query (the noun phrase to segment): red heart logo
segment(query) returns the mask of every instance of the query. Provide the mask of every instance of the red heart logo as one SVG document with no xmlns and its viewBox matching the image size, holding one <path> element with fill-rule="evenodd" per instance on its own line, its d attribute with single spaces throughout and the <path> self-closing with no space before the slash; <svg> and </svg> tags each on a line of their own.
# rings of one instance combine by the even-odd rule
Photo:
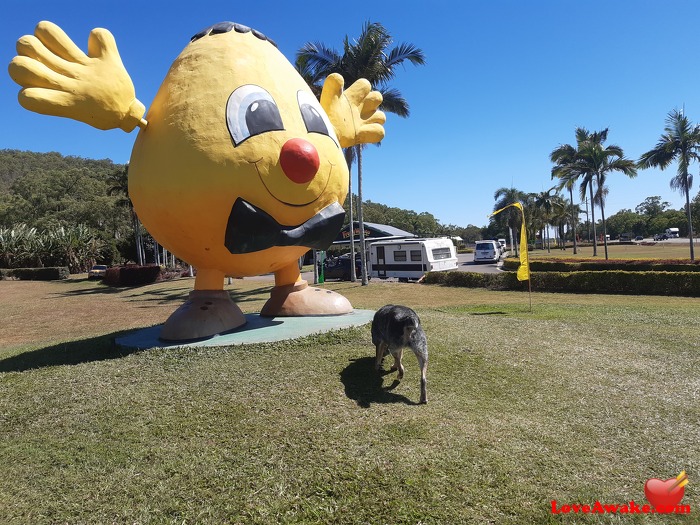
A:
<svg viewBox="0 0 700 525">
<path fill-rule="evenodd" d="M 677 486 L 677 478 L 671 478 L 664 481 L 655 478 L 651 478 L 645 483 L 644 490 L 645 495 L 650 504 L 657 508 L 664 507 L 673 507 L 677 505 L 684 496 L 684 486 Z"/>
</svg>

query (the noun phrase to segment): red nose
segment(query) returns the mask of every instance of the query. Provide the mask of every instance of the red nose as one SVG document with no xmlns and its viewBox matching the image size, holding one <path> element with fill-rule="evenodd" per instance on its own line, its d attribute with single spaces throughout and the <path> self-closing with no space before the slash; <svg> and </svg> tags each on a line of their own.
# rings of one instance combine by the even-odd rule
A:
<svg viewBox="0 0 700 525">
<path fill-rule="evenodd" d="M 320 161 L 318 153 L 316 149 L 312 144 L 305 140 L 300 138 L 295 138 L 287 141 L 282 148 L 280 155 L 280 164 L 286 176 L 291 180 L 296 183 L 302 184 L 311 181 L 315 176 L 320 165 Z"/>
</svg>

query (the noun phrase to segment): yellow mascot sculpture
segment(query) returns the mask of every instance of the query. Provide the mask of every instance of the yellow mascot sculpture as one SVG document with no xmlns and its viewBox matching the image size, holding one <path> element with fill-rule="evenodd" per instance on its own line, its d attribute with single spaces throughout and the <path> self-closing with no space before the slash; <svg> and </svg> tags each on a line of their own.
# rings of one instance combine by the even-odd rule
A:
<svg viewBox="0 0 700 525">
<path fill-rule="evenodd" d="M 341 315 L 353 311 L 349 301 L 337 293 L 310 287 L 301 278 L 297 260 L 310 248 L 325 249 L 337 235 L 345 218 L 342 204 L 348 192 L 348 168 L 341 149 L 357 144 L 378 142 L 383 138 L 385 115 L 378 109 L 383 97 L 363 79 L 344 90 L 343 77 L 333 73 L 324 82 L 320 104 L 302 78 L 272 42 L 260 32 L 232 22 L 219 23 L 195 35 L 173 63 L 144 119 L 145 106 L 136 99 L 134 86 L 121 61 L 113 36 L 105 28 L 91 31 L 86 56 L 55 23 L 39 22 L 33 35 L 21 36 L 8 73 L 21 87 L 19 103 L 30 111 L 76 119 L 100 129 L 120 128 L 127 132 L 140 127 L 129 164 L 129 194 L 140 220 L 158 242 L 197 269 L 194 290 L 187 301 L 171 315 L 161 330 L 161 339 L 175 341 L 199 339 L 228 331 L 245 324 L 245 316 L 223 288 L 224 276 L 241 277 L 275 272 L 275 287 L 260 314 L 268 316 Z"/>
</svg>

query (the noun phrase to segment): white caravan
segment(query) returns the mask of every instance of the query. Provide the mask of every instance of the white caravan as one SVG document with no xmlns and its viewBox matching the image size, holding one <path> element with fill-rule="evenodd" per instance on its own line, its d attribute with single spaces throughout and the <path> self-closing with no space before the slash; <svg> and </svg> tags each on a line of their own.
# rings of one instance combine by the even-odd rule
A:
<svg viewBox="0 0 700 525">
<path fill-rule="evenodd" d="M 457 260 L 456 249 L 451 239 L 447 238 L 431 238 L 427 239 L 402 239 L 372 242 L 369 247 L 370 257 L 370 277 L 383 278 L 393 277 L 403 281 L 420 279 L 427 272 L 452 270 L 457 268 Z"/>
</svg>

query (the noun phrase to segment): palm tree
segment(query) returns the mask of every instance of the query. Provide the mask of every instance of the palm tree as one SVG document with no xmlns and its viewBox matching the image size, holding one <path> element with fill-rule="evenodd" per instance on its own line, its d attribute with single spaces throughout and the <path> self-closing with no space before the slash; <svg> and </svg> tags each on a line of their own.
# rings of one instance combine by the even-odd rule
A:
<svg viewBox="0 0 700 525">
<path fill-rule="evenodd" d="M 576 169 L 576 164 L 578 160 L 578 150 L 569 144 L 565 144 L 560 146 L 551 152 L 550 159 L 555 165 L 552 169 L 551 176 L 552 179 L 556 178 L 560 181 L 556 188 L 558 192 L 565 188 L 569 193 L 570 198 L 571 216 L 571 224 L 573 232 L 573 253 L 577 255 L 577 245 L 576 230 L 577 216 L 573 196 L 573 189 L 577 180 L 581 175 L 580 171 Z"/>
<path fill-rule="evenodd" d="M 547 241 L 547 252 L 550 253 L 550 248 L 549 229 L 552 211 L 554 206 L 554 201 L 556 196 L 551 193 L 556 188 L 554 187 L 536 194 L 535 199 L 535 206 L 543 211 L 543 225 Z M 544 245 L 545 240 L 543 236 L 542 240 Z"/>
<path fill-rule="evenodd" d="M 556 228 L 557 236 L 557 247 L 565 251 L 566 247 L 566 235 L 568 231 L 571 231 L 570 210 L 568 208 L 566 200 L 558 193 L 551 197 L 552 209 L 550 215 L 550 223 Z"/>
<path fill-rule="evenodd" d="M 574 152 L 572 147 L 561 147 L 554 151 L 550 157 L 563 163 L 559 166 L 555 167 L 556 173 L 561 177 L 581 178 L 580 189 L 581 198 L 585 198 L 586 190 L 590 193 L 594 243 L 594 256 L 597 256 L 597 248 L 594 206 L 599 205 L 601 212 L 601 217 L 605 254 L 605 258 L 608 259 L 608 250 L 604 204 L 607 191 L 605 184 L 608 174 L 619 171 L 630 177 L 635 177 L 637 173 L 635 162 L 625 158 L 622 148 L 616 145 L 604 146 L 608 133 L 608 129 L 592 133 L 584 128 L 578 127 L 576 131 L 577 146 Z"/>
<path fill-rule="evenodd" d="M 311 86 L 315 93 L 319 94 L 322 81 L 332 73 L 342 74 L 347 87 L 362 77 L 366 79 L 383 95 L 383 101 L 379 109 L 405 118 L 409 116 L 409 106 L 398 90 L 389 87 L 388 83 L 395 77 L 397 67 L 407 61 L 415 65 L 422 65 L 426 62 L 422 50 L 409 43 L 402 43 L 389 50 L 393 42 L 390 33 L 379 23 L 368 22 L 364 24 L 359 37 L 352 42 L 345 36 L 342 54 L 321 43 L 307 43 L 297 52 L 296 67 Z M 360 233 L 360 244 L 362 264 L 362 285 L 368 284 L 362 208 L 362 181 L 361 150 L 362 146 L 358 145 L 354 154 L 358 165 L 358 217 Z M 354 239 L 351 235 L 351 244 L 354 250 Z"/>
<path fill-rule="evenodd" d="M 603 235 L 605 255 L 605 259 L 608 260 L 608 248 L 604 204 L 607 191 L 605 184 L 608 174 L 619 171 L 631 178 L 636 177 L 637 173 L 636 162 L 625 158 L 622 148 L 616 145 L 603 146 L 607 138 L 608 128 L 600 132 L 595 132 L 589 135 L 589 140 L 585 141 L 579 149 L 580 161 L 580 167 L 585 177 L 589 176 L 595 179 L 596 193 L 593 202 L 598 204 L 601 210 L 601 218 L 603 229 Z"/>
<path fill-rule="evenodd" d="M 524 210 L 524 216 L 529 229 L 528 234 L 528 238 L 532 239 L 535 246 L 539 235 L 541 249 L 545 249 L 545 216 L 542 208 L 537 206 L 537 193 L 530 192 L 526 194 L 523 204 Z"/>
<path fill-rule="evenodd" d="M 585 144 L 591 140 L 598 140 L 600 134 L 592 134 L 585 128 L 579 127 L 575 129 L 576 143 L 576 147 L 567 144 L 555 149 L 550 155 L 550 159 L 558 165 L 552 170 L 552 175 L 557 177 L 563 180 L 567 180 L 567 184 L 573 185 L 578 179 L 582 179 L 579 187 L 581 200 L 586 198 L 586 192 L 590 192 L 590 199 L 592 204 L 594 200 L 593 190 L 594 184 L 594 178 L 593 174 L 584 170 L 582 165 L 584 164 L 583 160 L 581 156 L 581 151 Z M 593 256 L 597 256 L 597 240 L 595 214 L 594 209 L 592 205 L 591 210 L 593 230 Z M 606 130 L 600 133 L 608 134 Z"/>
<path fill-rule="evenodd" d="M 525 198 L 525 194 L 521 191 L 511 187 L 511 188 L 502 187 L 496 190 L 494 194 L 494 199 L 496 202 L 493 209 L 496 211 L 506 207 L 517 202 L 523 202 Z M 514 254 L 518 254 L 517 241 L 517 236 L 514 236 L 513 232 L 518 231 L 521 221 L 521 213 L 516 208 L 510 208 L 503 213 L 505 217 L 509 232 L 511 249 Z"/>
<path fill-rule="evenodd" d="M 670 180 L 670 187 L 675 190 L 679 190 L 686 196 L 686 209 L 689 229 L 690 251 L 690 260 L 694 261 L 693 233 L 690 200 L 689 192 L 692 186 L 692 176 L 689 172 L 689 167 L 692 162 L 700 160 L 700 126 L 692 124 L 685 115 L 677 110 L 673 110 L 667 116 L 664 131 L 655 147 L 641 156 L 638 162 L 639 167 L 643 169 L 659 167 L 662 171 L 676 159 L 678 163 L 677 174 Z"/>
<path fill-rule="evenodd" d="M 109 183 L 108 194 L 118 196 L 117 205 L 128 208 L 131 217 L 136 249 L 137 261 L 139 265 L 145 265 L 145 255 L 144 242 L 141 229 L 141 224 L 128 195 L 128 163 L 123 168 L 119 168 L 112 172 L 108 175 Z"/>
</svg>

